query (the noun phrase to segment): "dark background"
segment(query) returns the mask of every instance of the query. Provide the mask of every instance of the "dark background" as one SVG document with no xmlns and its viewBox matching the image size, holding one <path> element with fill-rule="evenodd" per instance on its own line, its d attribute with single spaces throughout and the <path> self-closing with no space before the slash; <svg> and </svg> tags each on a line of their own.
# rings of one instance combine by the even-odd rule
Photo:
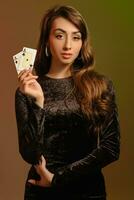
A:
<svg viewBox="0 0 134 200">
<path fill-rule="evenodd" d="M 12 56 L 21 51 L 23 47 L 36 48 L 39 32 L 40 21 L 46 9 L 57 3 L 68 4 L 77 8 L 83 15 L 87 22 L 91 36 L 92 45 L 95 51 L 96 69 L 108 76 L 113 80 L 116 90 L 116 97 L 119 110 L 119 114 L 121 131 L 121 153 L 119 161 L 113 163 L 103 169 L 106 181 L 108 200 L 131 200 L 133 197 L 133 183 L 134 177 L 133 173 L 134 165 L 134 157 L 133 142 L 134 138 L 133 129 L 133 110 L 134 94 L 133 90 L 134 82 L 134 61 L 133 63 L 134 55 L 134 22 L 133 1 L 127 0 L 100 0 L 71 0 L 64 1 L 60 0 L 51 0 L 47 1 L 43 0 L 10 0 L 0 1 L 0 83 L 0 157 L 0 200 L 23 200 L 24 183 L 26 178 L 27 172 L 30 166 L 24 162 L 19 154 L 16 122 L 14 108 L 14 96 L 18 83 L 16 70 L 13 61 Z"/>
</svg>

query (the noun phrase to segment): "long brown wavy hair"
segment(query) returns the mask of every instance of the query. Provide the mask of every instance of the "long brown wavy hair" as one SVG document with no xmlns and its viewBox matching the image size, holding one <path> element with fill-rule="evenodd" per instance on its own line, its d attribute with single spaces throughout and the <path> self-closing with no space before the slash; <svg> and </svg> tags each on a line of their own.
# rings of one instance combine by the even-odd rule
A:
<svg viewBox="0 0 134 200">
<path fill-rule="evenodd" d="M 93 121 L 97 121 L 101 120 L 107 116 L 107 114 L 111 112 L 113 107 L 112 104 L 112 96 L 108 95 L 109 86 L 107 81 L 105 77 L 94 71 L 94 58 L 93 51 L 90 44 L 89 39 L 89 34 L 87 26 L 85 21 L 81 15 L 78 10 L 70 6 L 62 5 L 57 5 L 47 10 L 41 22 L 41 31 L 39 40 L 37 48 L 37 54 L 35 62 L 35 69 L 36 73 L 39 77 L 44 76 L 44 74 L 48 73 L 50 67 L 51 59 L 51 52 L 49 52 L 49 56 L 46 56 L 45 50 L 48 43 L 49 36 L 52 24 L 54 20 L 58 17 L 62 17 L 68 20 L 77 27 L 80 31 L 82 35 L 82 46 L 79 54 L 72 66 L 71 71 L 73 76 L 75 88 L 75 94 L 83 112 L 88 118 L 93 119 Z"/>
</svg>

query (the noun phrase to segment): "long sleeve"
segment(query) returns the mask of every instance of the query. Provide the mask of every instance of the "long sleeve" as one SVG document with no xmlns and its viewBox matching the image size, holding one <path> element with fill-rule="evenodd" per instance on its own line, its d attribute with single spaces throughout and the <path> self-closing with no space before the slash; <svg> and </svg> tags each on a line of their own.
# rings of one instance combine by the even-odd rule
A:
<svg viewBox="0 0 134 200">
<path fill-rule="evenodd" d="M 45 116 L 44 114 L 44 110 L 35 104 L 33 99 L 25 95 L 18 90 L 20 89 L 17 89 L 15 95 L 15 109 L 17 126 L 18 130 L 19 150 L 20 153 L 23 159 L 27 162 L 31 164 L 37 164 L 42 153 L 43 133 Z"/>
<path fill-rule="evenodd" d="M 52 187 L 61 187 L 69 185 L 76 182 L 85 176 L 91 176 L 99 170 L 119 158 L 120 148 L 120 129 L 119 124 L 117 107 L 115 102 L 113 102 L 114 106 L 113 111 L 112 113 L 109 113 L 109 117 L 106 120 L 103 126 L 101 133 L 99 133 L 99 141 L 95 148 L 84 157 L 83 158 L 64 167 L 59 169 L 55 174 L 52 181 Z M 115 101 L 115 95 L 113 87 L 112 87 L 109 92 L 112 93 L 113 97 L 113 101 Z"/>
</svg>

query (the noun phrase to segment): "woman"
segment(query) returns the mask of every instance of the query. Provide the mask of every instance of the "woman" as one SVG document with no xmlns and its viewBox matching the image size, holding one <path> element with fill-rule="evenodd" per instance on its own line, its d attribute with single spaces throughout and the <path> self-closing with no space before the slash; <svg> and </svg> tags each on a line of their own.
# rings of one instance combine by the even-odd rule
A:
<svg viewBox="0 0 134 200">
<path fill-rule="evenodd" d="M 120 144 L 120 138 L 117 107 L 115 101 L 115 94 L 112 82 L 105 76 L 94 71 L 94 59 L 91 47 L 89 44 L 88 32 L 86 24 L 79 12 L 75 9 L 69 6 L 55 6 L 46 12 L 41 25 L 41 32 L 37 49 L 37 54 L 35 62 L 35 74 L 30 70 L 23 70 L 19 75 L 19 86 L 16 92 L 15 104 L 19 143 L 19 150 L 24 160 L 32 165 L 30 169 L 26 183 L 25 192 L 25 200 L 62 199 L 75 200 L 85 200 L 89 199 L 106 200 L 106 195 L 105 182 L 101 169 L 119 158 Z"/>
</svg>

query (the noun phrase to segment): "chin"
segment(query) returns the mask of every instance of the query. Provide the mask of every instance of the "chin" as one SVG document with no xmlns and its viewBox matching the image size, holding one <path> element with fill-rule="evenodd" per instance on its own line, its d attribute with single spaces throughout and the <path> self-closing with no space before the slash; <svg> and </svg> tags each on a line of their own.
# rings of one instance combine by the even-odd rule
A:
<svg viewBox="0 0 134 200">
<path fill-rule="evenodd" d="M 74 62 L 72 60 L 68 59 L 64 60 L 66 59 L 59 61 L 63 64 L 72 64 Z"/>
</svg>

